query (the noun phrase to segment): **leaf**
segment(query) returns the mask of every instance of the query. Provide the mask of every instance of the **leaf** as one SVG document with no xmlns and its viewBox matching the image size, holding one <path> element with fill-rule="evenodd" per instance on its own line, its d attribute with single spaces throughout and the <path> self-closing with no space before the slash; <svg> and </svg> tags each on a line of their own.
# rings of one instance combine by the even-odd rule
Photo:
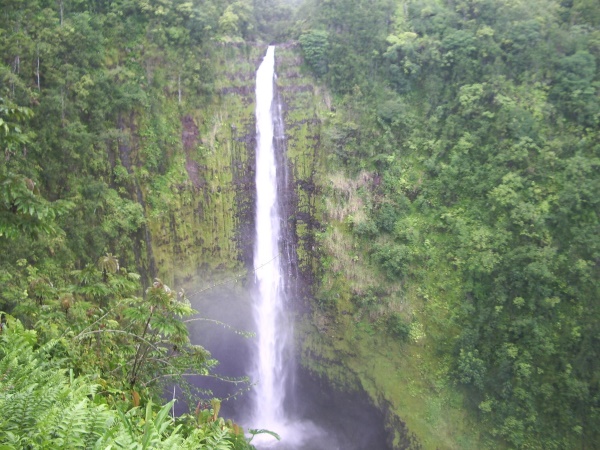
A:
<svg viewBox="0 0 600 450">
<path fill-rule="evenodd" d="M 168 415 L 172 408 L 176 400 L 173 400 L 163 406 L 157 415 L 155 422 L 155 426 L 158 431 L 162 434 L 171 421 L 170 417 Z"/>
<path fill-rule="evenodd" d="M 281 440 L 280 436 L 276 433 L 272 431 L 264 429 L 251 429 L 247 431 L 252 435 L 252 438 L 257 435 L 263 434 L 267 434 L 272 436 L 278 440 L 278 441 Z"/>
<path fill-rule="evenodd" d="M 140 396 L 138 392 L 134 390 L 132 392 L 132 402 L 135 407 L 141 406 L 140 405 Z"/>
</svg>

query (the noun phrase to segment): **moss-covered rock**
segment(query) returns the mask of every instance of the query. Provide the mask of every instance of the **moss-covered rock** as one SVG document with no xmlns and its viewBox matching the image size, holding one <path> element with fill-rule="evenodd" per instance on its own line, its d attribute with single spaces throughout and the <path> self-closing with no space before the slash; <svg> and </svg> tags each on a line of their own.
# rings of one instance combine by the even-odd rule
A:
<svg viewBox="0 0 600 450">
<path fill-rule="evenodd" d="M 251 260 L 253 227 L 255 122 L 254 115 L 254 76 L 264 46 L 233 44 L 216 45 L 211 56 L 214 79 L 213 93 L 200 98 L 172 95 L 164 95 L 151 99 L 149 107 L 138 111 L 123 127 L 128 136 L 128 147 L 120 152 L 122 163 L 134 177 L 131 186 L 132 193 L 144 207 L 146 220 L 145 227 L 139 235 L 137 257 L 140 270 L 147 278 L 158 276 L 168 284 L 193 286 L 220 273 L 226 275 L 240 270 Z M 159 76 L 161 68 L 155 68 L 154 77 Z"/>
</svg>

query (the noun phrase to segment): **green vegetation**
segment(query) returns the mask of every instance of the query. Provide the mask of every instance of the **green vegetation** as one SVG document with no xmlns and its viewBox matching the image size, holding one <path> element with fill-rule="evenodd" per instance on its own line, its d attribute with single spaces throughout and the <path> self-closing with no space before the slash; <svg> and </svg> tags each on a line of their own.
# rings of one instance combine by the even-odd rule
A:
<svg viewBox="0 0 600 450">
<path fill-rule="evenodd" d="M 2 443 L 11 446 L 79 447 L 144 442 L 141 446 L 249 447 L 236 425 L 218 418 L 217 401 L 179 420 L 169 419 L 170 404 L 160 406 L 164 384 L 183 380 L 186 371 L 210 375 L 216 363 L 205 350 L 190 343 L 182 320 L 194 312 L 187 301 L 165 286 L 202 286 L 242 269 L 249 259 L 248 235 L 253 213 L 254 73 L 265 42 L 293 40 L 277 50 L 278 84 L 285 107 L 291 215 L 286 219 L 296 232 L 300 275 L 313 286 L 312 307 L 299 326 L 304 364 L 342 389 L 364 389 L 386 414 L 396 447 L 408 446 L 400 419 L 424 448 L 598 448 L 600 425 L 599 363 L 600 170 L 600 8 L 595 0 L 338 0 L 305 2 L 294 7 L 277 1 L 79 1 L 5 0 L 0 19 L 0 267 L 0 310 L 5 311 L 0 366 L 0 407 L 11 412 L 0 426 Z"/>
<path fill-rule="evenodd" d="M 35 331 L 25 329 L 19 321 L 9 316 L 3 326 L 0 351 L 0 403 L 3 413 L 0 423 L 0 440 L 4 449 L 35 448 L 43 449 L 70 448 L 110 448 L 115 447 L 135 449 L 252 449 L 242 432 L 237 426 L 218 417 L 219 403 L 215 399 L 207 409 L 197 410 L 195 415 L 187 415 L 174 419 L 170 415 L 174 400 L 158 409 L 150 399 L 144 407 L 139 406 L 140 396 L 133 395 L 134 408 L 119 398 L 126 394 L 107 387 L 105 381 L 88 375 L 76 376 L 71 368 L 69 372 L 61 356 L 64 351 L 64 340 L 51 340 L 40 346 Z"/>
<path fill-rule="evenodd" d="M 351 367 L 353 383 L 362 385 L 377 402 L 387 401 L 427 448 L 480 448 L 502 444 L 509 448 L 597 448 L 600 396 L 597 359 L 599 274 L 598 135 L 600 104 L 598 5 L 590 2 L 527 1 L 370 2 L 340 0 L 304 6 L 305 20 L 300 40 L 308 66 L 336 93 L 322 133 L 331 174 L 322 183 L 328 226 L 318 236 L 324 255 L 317 310 L 311 320 L 320 333 L 310 332 L 304 346 L 307 361 L 315 369 L 336 380 L 336 366 Z"/>
<path fill-rule="evenodd" d="M 253 150 L 253 86 L 255 63 L 262 49 L 244 43 L 258 37 L 257 29 L 267 20 L 284 22 L 286 8 L 276 3 L 218 2 L 55 2 L 31 0 L 3 2 L 0 20 L 0 248 L 1 311 L 3 344 L 0 376 L 3 411 L 0 439 L 2 448 L 79 448 L 115 446 L 149 448 L 252 448 L 239 426 L 218 417 L 218 402 L 209 391 L 194 389 L 185 382 L 186 374 L 217 377 L 214 368 L 217 363 L 202 347 L 190 343 L 185 322 L 194 312 L 184 295 L 165 286 L 198 286 L 241 269 L 248 255 L 240 231 L 251 196 L 246 179 Z M 162 405 L 166 386 L 182 386 L 191 414 L 176 420 L 169 418 L 172 404 Z M 247 388 L 247 379 L 232 379 L 242 390 Z"/>
</svg>

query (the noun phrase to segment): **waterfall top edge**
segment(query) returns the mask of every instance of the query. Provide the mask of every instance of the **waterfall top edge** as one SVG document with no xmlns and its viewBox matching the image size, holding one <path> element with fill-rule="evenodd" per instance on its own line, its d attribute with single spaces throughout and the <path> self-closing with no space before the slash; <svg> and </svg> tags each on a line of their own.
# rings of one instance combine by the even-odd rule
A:
<svg viewBox="0 0 600 450">
<path fill-rule="evenodd" d="M 265 59 L 268 58 L 274 57 L 275 47 L 274 45 L 269 45 L 267 48 L 266 54 L 265 55 Z"/>
</svg>

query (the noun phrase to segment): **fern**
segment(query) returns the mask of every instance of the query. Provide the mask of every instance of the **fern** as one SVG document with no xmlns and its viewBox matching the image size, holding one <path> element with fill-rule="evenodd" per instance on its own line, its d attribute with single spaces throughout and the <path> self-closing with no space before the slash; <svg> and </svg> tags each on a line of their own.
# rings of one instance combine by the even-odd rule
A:
<svg viewBox="0 0 600 450">
<path fill-rule="evenodd" d="M 50 357 L 57 345 L 54 341 L 35 349 L 35 334 L 25 330 L 19 322 L 9 317 L 8 323 L 0 337 L 0 428 L 0 450 L 25 448 L 46 449 L 102 449 L 121 448 L 141 450 L 151 449 L 172 450 L 186 449 L 227 450 L 233 449 L 233 438 L 238 442 L 235 430 L 215 413 L 210 422 L 199 424 L 191 428 L 184 428 L 183 423 L 177 425 L 169 415 L 174 402 L 166 403 L 156 411 L 152 402 L 148 402 L 144 409 L 139 407 L 123 412 L 115 407 L 111 408 L 97 395 L 98 387 L 86 377 L 67 376 L 63 360 Z M 244 438 L 239 448 L 251 449 Z"/>
</svg>

